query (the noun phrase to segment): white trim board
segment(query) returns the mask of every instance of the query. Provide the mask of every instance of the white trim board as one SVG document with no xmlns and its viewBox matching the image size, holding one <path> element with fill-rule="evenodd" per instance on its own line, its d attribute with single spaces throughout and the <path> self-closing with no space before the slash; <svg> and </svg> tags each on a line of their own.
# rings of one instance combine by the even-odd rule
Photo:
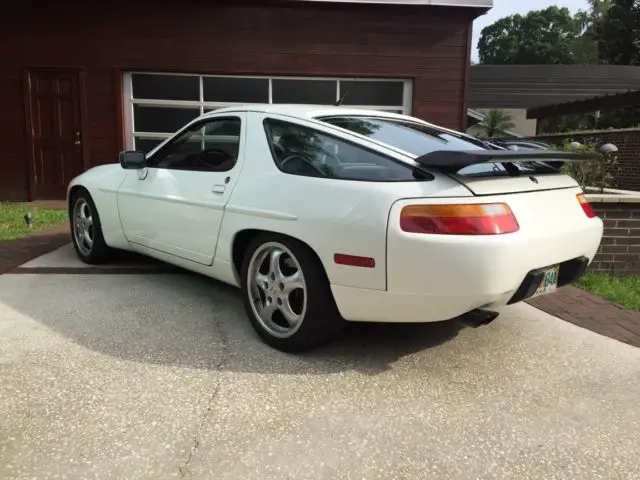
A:
<svg viewBox="0 0 640 480">
<path fill-rule="evenodd" d="M 383 4 L 390 5 L 404 5 L 427 6 L 439 6 L 460 7 L 493 8 L 493 0 L 297 0 L 300 1 L 307 1 L 341 3 Z"/>
</svg>

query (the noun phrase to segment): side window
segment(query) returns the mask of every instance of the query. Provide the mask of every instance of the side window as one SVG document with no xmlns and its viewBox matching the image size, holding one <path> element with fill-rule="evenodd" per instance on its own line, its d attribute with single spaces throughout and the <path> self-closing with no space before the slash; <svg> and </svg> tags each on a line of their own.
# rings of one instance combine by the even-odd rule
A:
<svg viewBox="0 0 640 480">
<path fill-rule="evenodd" d="M 235 117 L 231 118 L 217 118 L 196 124 L 172 140 L 149 159 L 150 166 L 157 168 L 193 171 L 212 172 L 223 172 L 231 170 L 237 162 L 240 144 L 241 120 Z"/>
<path fill-rule="evenodd" d="M 331 135 L 297 124 L 271 119 L 266 119 L 265 129 L 275 162 L 279 169 L 287 174 L 345 180 L 389 182 L 396 181 L 416 181 L 433 180 L 432 175 L 410 165 L 387 157 L 374 151 Z"/>
</svg>

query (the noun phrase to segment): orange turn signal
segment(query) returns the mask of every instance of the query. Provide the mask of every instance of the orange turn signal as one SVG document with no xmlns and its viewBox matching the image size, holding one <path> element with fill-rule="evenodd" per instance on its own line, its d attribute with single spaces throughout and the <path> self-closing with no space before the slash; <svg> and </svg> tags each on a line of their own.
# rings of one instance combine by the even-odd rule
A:
<svg viewBox="0 0 640 480">
<path fill-rule="evenodd" d="M 592 218 L 596 217 L 596 214 L 594 210 L 593 210 L 584 193 L 581 193 L 577 195 L 577 199 L 588 218 Z"/>
</svg>

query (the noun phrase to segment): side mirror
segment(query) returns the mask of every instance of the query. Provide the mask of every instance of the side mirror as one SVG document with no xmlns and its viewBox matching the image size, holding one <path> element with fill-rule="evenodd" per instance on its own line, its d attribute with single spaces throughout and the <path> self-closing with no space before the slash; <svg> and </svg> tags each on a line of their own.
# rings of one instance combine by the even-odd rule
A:
<svg viewBox="0 0 640 480">
<path fill-rule="evenodd" d="M 140 151 L 124 151 L 119 153 L 119 161 L 123 169 L 141 169 L 147 166 L 145 153 Z"/>
</svg>

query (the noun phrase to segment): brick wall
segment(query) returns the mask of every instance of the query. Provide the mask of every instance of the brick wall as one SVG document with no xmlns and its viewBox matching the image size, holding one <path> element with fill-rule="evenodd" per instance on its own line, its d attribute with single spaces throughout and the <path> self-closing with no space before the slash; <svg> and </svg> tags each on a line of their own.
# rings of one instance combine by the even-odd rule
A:
<svg viewBox="0 0 640 480">
<path fill-rule="evenodd" d="M 628 129 L 624 130 L 614 130 L 606 131 L 569 134 L 543 135 L 529 138 L 553 144 L 562 144 L 565 140 L 572 141 L 577 141 L 581 143 L 592 143 L 598 146 L 607 143 L 614 143 L 619 149 L 617 156 L 617 162 L 615 174 L 615 187 L 620 189 L 640 191 L 640 129 Z"/>
<path fill-rule="evenodd" d="M 604 235 L 599 250 L 588 271 L 613 274 L 617 276 L 640 275 L 640 200 L 633 202 L 609 202 L 594 198 L 589 198 L 592 206 L 604 223 Z"/>
</svg>

